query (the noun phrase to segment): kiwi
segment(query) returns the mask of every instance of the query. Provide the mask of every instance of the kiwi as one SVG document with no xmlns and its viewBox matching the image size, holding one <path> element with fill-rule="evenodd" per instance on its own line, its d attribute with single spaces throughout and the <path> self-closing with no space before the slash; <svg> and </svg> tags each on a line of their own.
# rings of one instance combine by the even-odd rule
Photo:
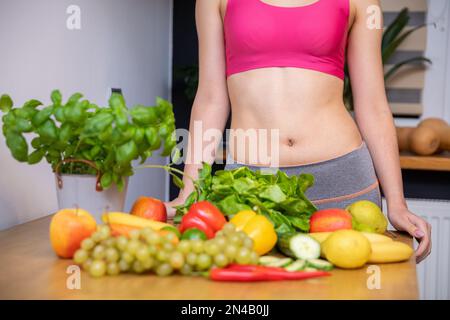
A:
<svg viewBox="0 0 450 320">
<path fill-rule="evenodd" d="M 398 141 L 399 151 L 409 151 L 409 139 L 411 132 L 415 129 L 412 127 L 396 127 Z"/>
<path fill-rule="evenodd" d="M 411 151 L 412 151 L 419 155 L 430 155 L 434 153 L 439 149 L 440 143 L 440 138 L 439 133 L 435 129 L 428 126 L 419 126 L 412 131 L 409 137 L 409 144 Z"/>
</svg>

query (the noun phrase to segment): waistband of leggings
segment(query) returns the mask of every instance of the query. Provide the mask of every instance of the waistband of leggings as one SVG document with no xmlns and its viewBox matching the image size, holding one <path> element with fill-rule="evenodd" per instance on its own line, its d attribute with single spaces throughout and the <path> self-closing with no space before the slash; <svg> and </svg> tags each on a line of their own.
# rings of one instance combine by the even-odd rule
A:
<svg viewBox="0 0 450 320">
<path fill-rule="evenodd" d="M 367 146 L 364 140 L 357 148 L 342 155 L 332 158 L 316 162 L 294 165 L 281 166 L 275 167 L 281 170 L 286 169 L 301 168 L 305 168 L 325 165 L 330 162 L 341 161 L 345 161 L 350 158 L 357 156 L 361 153 L 362 154 L 368 152 Z M 266 166 L 248 165 L 244 163 L 234 160 L 231 156 L 229 152 L 227 152 L 226 159 L 226 166 L 246 166 L 253 169 L 265 169 L 270 168 Z"/>
<path fill-rule="evenodd" d="M 376 178 L 375 181 L 370 185 L 358 191 L 353 192 L 338 196 L 323 198 L 325 197 L 315 199 L 311 199 L 311 202 L 316 205 L 324 204 L 332 202 L 340 202 L 353 199 L 357 197 L 362 196 L 371 192 L 376 189 L 378 189 L 378 192 L 379 202 L 381 202 L 381 195 L 379 191 L 379 182 Z"/>
</svg>

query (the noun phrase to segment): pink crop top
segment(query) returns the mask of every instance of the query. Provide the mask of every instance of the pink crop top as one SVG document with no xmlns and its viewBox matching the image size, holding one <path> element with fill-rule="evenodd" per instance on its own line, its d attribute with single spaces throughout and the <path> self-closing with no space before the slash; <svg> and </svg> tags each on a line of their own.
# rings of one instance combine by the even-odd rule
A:
<svg viewBox="0 0 450 320">
<path fill-rule="evenodd" d="M 294 7 L 283 7 L 266 3 L 261 0 L 228 0 L 224 21 L 224 29 L 226 52 L 226 76 L 249 70 L 268 67 L 293 67 L 309 69 L 329 74 L 344 80 L 344 67 L 347 38 L 347 28 L 349 12 L 349 0 L 319 0 L 310 4 Z"/>
</svg>

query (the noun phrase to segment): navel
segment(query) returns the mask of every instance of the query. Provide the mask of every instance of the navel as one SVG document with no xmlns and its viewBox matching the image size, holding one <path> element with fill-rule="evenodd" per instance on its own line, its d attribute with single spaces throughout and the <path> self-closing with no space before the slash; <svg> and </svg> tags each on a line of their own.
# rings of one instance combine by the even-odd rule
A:
<svg viewBox="0 0 450 320">
<path fill-rule="evenodd" d="M 287 141 L 287 145 L 290 147 L 292 147 L 295 143 L 294 139 L 289 138 Z"/>
</svg>

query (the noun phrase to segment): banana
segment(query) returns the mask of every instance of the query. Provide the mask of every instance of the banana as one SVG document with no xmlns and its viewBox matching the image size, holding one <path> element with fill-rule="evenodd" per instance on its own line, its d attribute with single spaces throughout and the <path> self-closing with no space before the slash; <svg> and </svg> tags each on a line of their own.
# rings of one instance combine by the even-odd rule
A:
<svg viewBox="0 0 450 320">
<path fill-rule="evenodd" d="M 127 213 L 117 212 L 110 212 L 102 215 L 102 221 L 106 224 L 116 224 L 128 226 L 132 227 L 141 228 L 149 227 L 155 230 L 159 230 L 170 225 L 166 223 L 152 220 L 132 215 Z"/>
<path fill-rule="evenodd" d="M 372 251 L 371 255 L 369 259 L 368 263 L 386 263 L 399 262 L 407 260 L 412 256 L 413 252 L 412 248 L 406 244 L 398 241 L 392 241 L 390 242 L 385 242 L 371 243 Z"/>
<path fill-rule="evenodd" d="M 386 242 L 390 242 L 394 241 L 390 237 L 383 235 L 375 233 L 363 232 L 361 232 L 369 241 L 371 244 L 375 243 Z M 318 232 L 314 233 L 309 233 L 308 235 L 313 238 L 317 241 L 322 244 L 328 237 L 328 236 L 332 234 L 332 232 Z"/>
<path fill-rule="evenodd" d="M 387 236 L 380 234 L 376 233 L 362 232 L 363 235 L 368 239 L 371 244 L 385 242 L 393 242 L 393 239 Z"/>
</svg>

